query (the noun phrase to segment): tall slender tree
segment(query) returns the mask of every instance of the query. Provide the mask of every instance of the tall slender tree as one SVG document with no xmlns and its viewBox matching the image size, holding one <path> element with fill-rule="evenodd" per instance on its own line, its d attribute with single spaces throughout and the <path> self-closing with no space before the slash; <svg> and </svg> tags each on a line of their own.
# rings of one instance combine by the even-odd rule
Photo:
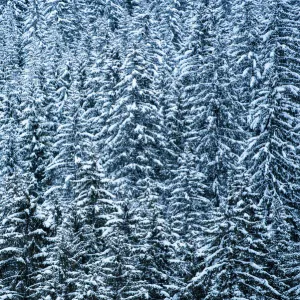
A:
<svg viewBox="0 0 300 300">
<path fill-rule="evenodd" d="M 204 240 L 204 244 L 199 250 L 199 259 L 200 257 L 199 271 L 187 286 L 186 299 L 192 299 L 285 299 L 281 292 L 280 281 L 272 273 L 270 251 L 266 242 L 268 239 L 268 228 L 264 222 L 263 209 L 255 202 L 255 195 L 249 188 L 249 178 L 244 168 L 237 168 L 230 181 L 230 191 L 226 202 L 217 218 L 203 222 L 205 233 L 211 237 Z"/>
<path fill-rule="evenodd" d="M 294 146 L 298 139 L 298 115 L 299 107 L 296 99 L 299 92 L 299 82 L 298 75 L 299 71 L 297 65 L 298 57 L 296 53 L 294 39 L 297 39 L 294 32 L 290 30 L 290 24 L 298 25 L 295 14 L 297 10 L 293 1 L 270 1 L 267 6 L 270 18 L 265 21 L 262 34 L 263 38 L 263 45 L 260 57 L 263 67 L 261 88 L 257 91 L 255 99 L 252 101 L 250 114 L 252 122 L 251 127 L 255 134 L 250 140 L 247 148 L 243 157 L 245 161 L 249 162 L 249 171 L 252 175 L 253 190 L 257 193 L 257 199 L 264 207 L 266 221 L 270 229 L 270 234 L 274 237 L 273 242 L 269 246 L 273 251 L 273 255 L 277 262 L 274 268 L 276 275 L 283 279 L 285 275 L 284 267 L 287 253 L 291 255 L 289 244 L 298 241 L 298 208 L 297 204 L 298 194 L 298 186 L 296 182 L 298 176 L 298 160 L 297 151 Z"/>
</svg>

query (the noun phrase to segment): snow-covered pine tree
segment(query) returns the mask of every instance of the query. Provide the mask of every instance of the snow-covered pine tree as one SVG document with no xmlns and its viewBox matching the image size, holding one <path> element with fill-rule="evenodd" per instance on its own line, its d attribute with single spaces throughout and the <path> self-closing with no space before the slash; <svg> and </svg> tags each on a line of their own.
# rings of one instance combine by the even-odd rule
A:
<svg viewBox="0 0 300 300">
<path fill-rule="evenodd" d="M 199 158 L 199 167 L 206 177 L 205 183 L 207 186 L 206 197 L 219 206 L 227 193 L 227 174 L 230 169 L 240 150 L 239 140 L 242 132 L 236 121 L 236 115 L 239 110 L 239 104 L 233 92 L 231 85 L 231 79 L 233 75 L 230 71 L 229 60 L 226 50 L 228 43 L 227 26 L 225 21 L 224 10 L 221 1 L 195 3 L 191 21 L 191 38 L 186 41 L 185 52 L 181 64 L 181 79 L 183 86 L 185 101 L 191 111 L 188 119 L 189 133 L 188 140 L 195 153 Z"/>
<path fill-rule="evenodd" d="M 150 64 L 145 58 L 140 50 L 134 45 L 130 50 L 122 68 L 123 73 L 121 81 L 117 84 L 118 92 L 118 96 L 111 109 L 110 118 L 107 127 L 108 136 L 106 140 L 106 150 L 109 154 L 109 158 L 105 165 L 107 170 L 116 180 L 117 189 L 118 194 L 129 196 L 129 192 L 133 199 L 140 195 L 142 189 L 142 181 L 148 177 L 153 178 L 162 166 L 158 157 L 163 145 L 162 136 L 158 133 L 161 129 L 162 123 L 155 98 L 153 96 L 151 88 L 152 77 Z"/>
<path fill-rule="evenodd" d="M 146 193 L 148 184 L 151 184 L 151 192 L 154 196 L 159 188 L 159 176 L 163 165 L 161 160 L 164 147 L 163 126 L 163 121 L 153 86 L 155 69 L 152 54 L 153 44 L 149 31 L 149 15 L 145 7 L 140 4 L 131 13 L 133 19 L 128 32 L 133 35 L 133 42 L 127 43 L 127 54 L 122 67 L 121 79 L 116 88 L 116 101 L 112 104 L 108 121 L 106 127 L 107 134 L 105 151 L 108 155 L 104 165 L 108 173 L 115 180 L 114 193 L 119 201 L 123 201 L 127 208 L 134 209 L 137 226 L 137 234 L 141 239 L 147 235 L 147 229 L 142 225 L 148 222 L 142 218 L 147 218 L 147 210 L 148 202 Z M 146 281 L 141 276 L 139 282 L 131 283 L 131 288 L 141 288 L 136 297 L 144 293 L 144 297 L 149 293 Z M 138 253 L 142 251 L 143 244 L 135 242 L 130 246 L 136 251 L 133 258 L 138 268 Z M 140 276 L 145 275 L 139 270 Z M 131 20 L 128 15 L 127 20 Z"/>
<path fill-rule="evenodd" d="M 109 247 L 103 236 L 103 231 L 107 228 L 106 225 L 107 220 L 111 220 L 114 204 L 111 200 L 111 195 L 104 190 L 103 185 L 103 174 L 99 173 L 93 165 L 89 166 L 85 164 L 86 168 L 82 170 L 85 175 L 77 183 L 77 187 L 86 188 L 86 190 L 82 189 L 77 198 L 77 202 L 68 212 L 65 219 L 58 228 L 55 247 L 51 258 L 53 271 L 51 281 L 55 298 L 71 300 L 88 299 L 92 300 L 97 299 L 110 299 L 111 291 L 110 293 L 111 285 L 106 285 L 107 274 L 106 269 L 101 266 L 104 264 L 104 259 L 109 251 Z M 111 271 L 108 275 L 111 276 Z"/>
<path fill-rule="evenodd" d="M 173 171 L 175 175 L 174 179 L 170 183 L 171 194 L 170 201 L 170 218 L 172 234 L 172 242 L 174 243 L 177 254 L 177 261 L 175 261 L 176 271 L 176 275 L 181 282 L 180 283 L 181 287 L 184 287 L 187 282 L 194 276 L 198 268 L 195 255 L 198 243 L 202 236 L 201 221 L 210 208 L 209 201 L 203 196 L 204 194 L 205 187 L 202 182 L 204 181 L 204 175 L 197 170 L 197 159 L 186 144 L 184 151 L 178 160 L 178 164 L 176 164 L 177 172 Z M 179 290 L 178 294 L 182 296 Z"/>
<path fill-rule="evenodd" d="M 259 52 L 261 49 L 261 43 L 260 28 L 262 21 L 262 4 L 258 1 L 238 1 L 238 0 L 232 3 L 232 17 L 233 37 L 229 46 L 230 58 L 232 58 L 232 62 L 231 66 L 235 75 L 235 79 L 236 83 L 234 85 L 235 92 L 241 104 L 240 109 L 244 111 L 240 115 L 241 118 L 240 123 L 247 128 L 247 121 L 249 109 L 249 105 L 255 94 L 255 92 L 258 88 L 261 80 L 261 69 L 259 56 Z"/>
<path fill-rule="evenodd" d="M 139 286 L 142 291 L 141 295 L 142 299 L 169 299 L 179 290 L 178 281 L 176 277 L 176 256 L 175 249 L 171 242 L 171 232 L 168 218 L 167 220 L 165 210 L 166 208 L 165 203 L 161 201 L 161 197 L 157 190 L 156 186 L 148 180 L 146 189 L 141 198 L 142 201 L 145 202 L 144 207 L 137 224 L 137 244 L 135 249 L 138 255 L 138 269 L 140 272 L 140 281 Z M 138 197 L 137 201 L 141 200 Z"/>
<path fill-rule="evenodd" d="M 184 6 L 182 1 L 161 1 L 159 0 L 152 3 L 149 9 L 151 29 L 151 37 L 153 45 L 153 59 L 156 69 L 153 88 L 156 92 L 164 120 L 164 130 L 163 134 L 166 139 L 166 151 L 164 159 L 164 190 L 161 192 L 166 206 L 165 211 L 168 211 L 170 192 L 170 183 L 174 176 L 173 171 L 177 169 L 176 165 L 178 157 L 181 154 L 183 146 L 182 131 L 184 114 L 181 100 L 182 100 L 180 92 L 179 83 L 177 79 L 178 75 L 178 69 L 177 64 L 184 34 L 183 29 L 184 18 L 183 20 Z M 167 212 L 164 217 L 167 218 Z"/>
<path fill-rule="evenodd" d="M 1 176 L 3 183 L 8 179 L 4 179 L 5 176 L 10 177 L 14 172 L 18 159 L 19 137 L 17 133 L 20 120 L 20 112 L 19 107 L 21 96 L 21 78 L 22 66 L 18 64 L 19 60 L 18 49 L 20 42 L 19 32 L 17 28 L 17 21 L 14 14 L 14 9 L 11 2 L 8 2 L 3 8 L 1 15 L 1 30 L 3 33 L 3 40 L 1 45 L 3 52 L 1 63 L 0 96 L 1 94 L 1 139 L 0 147 L 1 155 Z M 5 192 L 2 196 L 2 199 L 5 198 Z M 2 187 L 6 187 L 4 183 Z"/>
<path fill-rule="evenodd" d="M 3 39 L 1 43 L 3 54 L 1 61 L 1 94 L 0 98 L 1 104 L 1 133 L 0 137 L 1 167 L 1 183 L 0 188 L 1 198 L 0 229 L 1 243 L 0 247 L 1 251 L 0 266 L 0 280 L 1 284 L 0 294 L 2 298 L 8 297 L 13 295 L 20 296 L 20 291 L 15 286 L 10 284 L 16 277 L 18 273 L 18 267 L 14 264 L 14 260 L 18 260 L 20 245 L 16 246 L 13 240 L 9 239 L 10 235 L 14 234 L 12 229 L 10 233 L 5 223 L 6 218 L 10 216 L 17 202 L 18 196 L 18 189 L 22 184 L 19 152 L 20 146 L 20 138 L 18 134 L 19 124 L 19 110 L 18 110 L 20 99 L 20 75 L 22 66 L 18 64 L 20 58 L 18 51 L 20 42 L 18 21 L 14 13 L 14 7 L 11 1 L 2 6 L 1 17 L 1 30 L 3 34 Z M 18 278 L 14 283 L 19 283 Z"/>
<path fill-rule="evenodd" d="M 11 72 L 11 80 L 7 81 L 8 91 L 17 90 L 18 97 L 13 97 L 9 94 L 10 105 L 5 104 L 5 112 L 6 120 L 10 120 L 10 129 L 16 132 L 7 132 L 9 139 L 14 138 L 15 140 L 10 142 L 8 149 L 9 163 L 4 166 L 4 170 L 11 169 L 5 174 L 6 182 L 13 185 L 4 187 L 11 197 L 6 203 L 6 214 L 2 224 L 2 231 L 4 235 L 2 250 L 7 256 L 7 274 L 4 270 L 7 287 L 21 299 L 44 299 L 46 292 L 44 288 L 44 273 L 46 266 L 46 248 L 49 242 L 48 237 L 51 231 L 48 226 L 46 212 L 42 205 L 44 201 L 44 179 L 45 159 L 47 155 L 46 143 L 47 134 L 43 127 L 45 121 L 42 106 L 43 93 L 40 84 L 44 78 L 37 78 L 40 65 L 40 59 L 34 64 L 32 54 L 35 50 L 38 57 L 40 53 L 39 42 L 41 32 L 38 17 L 39 12 L 35 1 L 24 2 L 12 3 L 16 13 L 15 20 L 19 25 L 20 43 L 22 47 L 22 61 L 17 64 L 20 69 Z M 16 86 L 10 86 L 14 82 L 19 84 Z M 17 98 L 20 103 L 15 103 Z M 12 281 L 8 281 L 11 275 Z"/>
<path fill-rule="evenodd" d="M 273 267 L 274 275 L 292 286 L 298 283 L 286 279 L 285 265 L 293 255 L 294 247 L 299 239 L 298 217 L 299 213 L 298 199 L 299 191 L 297 180 L 299 173 L 299 159 L 296 147 L 298 139 L 298 126 L 299 106 L 297 100 L 299 93 L 299 69 L 298 65 L 299 59 L 296 41 L 299 35 L 291 27 L 298 28 L 297 15 L 298 8 L 294 1 L 267 1 L 266 8 L 269 17 L 264 22 L 261 30 L 262 40 L 262 48 L 259 58 L 263 67 L 262 78 L 262 84 L 257 91 L 251 105 L 251 128 L 254 133 L 243 156 L 244 160 L 248 165 L 254 192 L 257 194 L 257 200 L 264 208 L 265 220 L 272 238 L 272 242 L 269 246 L 272 251 L 272 256 L 276 263 Z M 282 293 L 287 288 L 283 284 Z"/>
<path fill-rule="evenodd" d="M 76 159 L 76 176 L 73 180 L 73 186 L 75 193 L 75 197 L 73 205 L 77 208 L 76 214 L 80 226 L 77 233 L 78 239 L 81 247 L 73 247 L 80 249 L 80 254 L 78 254 L 78 259 L 80 256 L 80 274 L 77 282 L 76 299 L 98 299 L 105 296 L 106 290 L 102 273 L 100 266 L 100 253 L 106 250 L 102 236 L 103 228 L 106 224 L 108 216 L 114 211 L 114 205 L 112 201 L 113 196 L 106 190 L 107 182 L 101 165 L 102 157 L 97 156 L 97 141 L 94 140 L 95 134 L 93 124 L 95 117 L 93 111 L 95 105 L 88 96 L 85 70 L 79 62 L 75 83 L 77 91 L 77 95 L 73 94 L 74 100 L 80 103 L 79 111 L 80 115 L 77 128 L 78 141 Z"/>
<path fill-rule="evenodd" d="M 15 287 L 20 283 L 19 278 L 16 278 L 19 271 L 19 264 L 16 264 L 23 245 L 18 243 L 14 236 L 15 227 L 7 224 L 4 222 L 13 214 L 19 198 L 19 189 L 23 182 L 19 158 L 20 139 L 18 134 L 18 118 L 16 106 L 16 95 L 10 91 L 10 81 L 6 81 L 8 86 L 6 95 L 1 95 L 1 168 L 1 186 L 0 191 L 1 195 L 0 234 L 1 238 L 0 251 L 0 280 L 2 288 L 0 290 L 0 296 L 4 299 L 10 295 L 19 297 L 21 292 L 22 291 Z M 14 281 L 16 285 L 12 284 L 9 283 Z M 13 235 L 12 240 L 9 236 Z"/>
<path fill-rule="evenodd" d="M 54 210 L 59 207 L 63 207 L 64 192 L 62 188 L 64 179 L 64 168 L 59 166 L 56 161 L 61 150 L 59 142 L 60 138 L 58 135 L 59 133 L 60 126 L 64 121 L 64 106 L 71 93 L 70 91 L 72 83 L 71 69 L 69 64 L 68 53 L 64 48 L 62 39 L 54 25 L 49 28 L 49 33 L 45 38 L 45 48 L 43 52 L 48 57 L 47 61 L 43 64 L 46 79 L 44 84 L 43 93 L 44 98 L 43 100 L 46 119 L 46 125 L 48 132 L 48 161 L 45 171 L 45 175 L 48 185 L 45 191 L 45 198 L 51 203 Z"/>
<path fill-rule="evenodd" d="M 80 99 L 76 95 L 76 89 L 74 86 L 74 71 L 68 55 L 61 60 L 61 65 L 56 74 L 56 93 L 57 99 L 56 109 L 59 125 L 58 125 L 52 150 L 55 154 L 52 161 L 47 168 L 47 172 L 51 172 L 56 178 L 56 189 L 60 189 L 60 201 L 59 205 L 64 206 L 64 205 L 68 206 L 74 199 L 74 191 L 72 188 L 72 180 L 76 174 L 76 152 L 78 149 L 77 145 L 79 141 L 78 128 L 80 103 L 78 103 Z"/>
<path fill-rule="evenodd" d="M 108 129 L 107 124 L 111 108 L 116 101 L 116 93 L 117 89 L 116 86 L 120 80 L 120 71 L 121 63 L 120 50 L 116 41 L 113 45 L 112 40 L 117 41 L 118 36 L 112 33 L 108 38 L 107 44 L 102 49 L 101 53 L 95 51 L 95 56 L 97 56 L 94 63 L 90 69 L 90 76 L 87 81 L 87 92 L 86 105 L 90 108 L 85 108 L 89 114 L 90 126 L 90 130 L 95 136 L 96 145 L 98 150 L 101 154 L 101 159 L 105 162 L 107 153 L 103 150 L 106 146 L 107 131 Z"/>
<path fill-rule="evenodd" d="M 66 64 L 59 68 L 58 78 L 56 79 L 58 88 L 56 93 L 59 98 L 58 101 L 59 124 L 55 138 L 55 143 L 53 149 L 57 152 L 48 168 L 47 172 L 51 171 L 56 177 L 54 189 L 48 191 L 47 194 L 54 194 L 50 196 L 53 200 L 55 195 L 59 197 L 55 204 L 54 210 L 57 215 L 61 213 L 62 217 L 66 221 L 57 220 L 60 222 L 56 226 L 57 235 L 55 239 L 56 245 L 51 251 L 51 259 L 53 263 L 54 274 L 50 280 L 52 286 L 57 289 L 56 294 L 65 299 L 77 299 L 84 289 L 79 283 L 84 271 L 80 264 L 82 258 L 85 252 L 85 246 L 81 231 L 83 224 L 76 209 L 76 183 L 81 161 L 83 157 L 82 145 L 84 132 L 84 126 L 89 126 L 83 122 L 84 114 L 82 107 L 85 94 L 85 80 L 84 76 L 85 72 L 85 65 L 80 63 L 66 55 L 61 61 Z M 89 137 L 87 128 L 87 139 Z M 72 262 L 76 260 L 76 265 Z"/>
<path fill-rule="evenodd" d="M 138 285 L 141 274 L 136 267 L 136 256 L 132 246 L 137 242 L 135 236 L 135 232 L 137 224 L 137 220 L 135 216 L 135 209 L 128 200 L 124 200 L 118 201 L 116 197 L 115 204 L 117 209 L 107 216 L 107 220 L 102 235 L 105 247 L 100 255 L 100 259 L 101 263 L 99 267 L 103 275 L 106 290 L 103 296 L 113 300 L 124 299 L 143 299 L 146 291 Z"/>
<path fill-rule="evenodd" d="M 76 182 L 76 205 L 78 217 L 80 224 L 79 232 L 78 233 L 83 244 L 83 249 L 81 255 L 80 267 L 82 271 L 78 280 L 77 285 L 79 286 L 77 299 L 89 299 L 93 300 L 100 299 L 105 299 L 109 293 L 107 291 L 109 288 L 104 284 L 105 280 L 101 267 L 101 254 L 107 250 L 105 242 L 102 236 L 105 227 L 115 209 L 114 206 L 113 197 L 105 188 L 107 185 L 102 169 L 97 160 L 92 153 L 90 153 L 80 162 L 79 170 Z M 92 146 L 89 150 L 90 152 L 93 148 Z"/>
<path fill-rule="evenodd" d="M 7 124 L 11 127 L 7 134 L 8 141 L 6 154 L 8 159 L 7 163 L 4 167 L 7 171 L 3 177 L 5 190 L 1 189 L 6 199 L 5 204 L 5 213 L 1 228 L 1 235 L 3 238 L 1 246 L 1 254 L 3 281 L 7 289 L 3 297 L 9 299 L 10 295 L 16 299 L 44 299 L 47 294 L 44 284 L 44 273 L 47 267 L 46 262 L 47 254 L 46 250 L 49 243 L 48 237 L 51 233 L 46 221 L 47 219 L 45 208 L 42 207 L 43 197 L 43 158 L 40 151 L 44 150 L 41 142 L 39 132 L 35 127 L 36 115 L 36 110 L 30 110 L 33 108 L 30 104 L 25 111 L 26 115 L 21 116 L 22 123 L 27 125 L 23 135 L 18 135 L 20 128 L 13 127 L 13 116 L 15 112 L 11 112 L 11 122 Z M 32 99 L 31 95 L 28 95 L 28 102 L 38 100 Z M 12 104 L 10 108 L 15 108 Z M 16 149 L 20 147 L 22 151 Z"/>
<path fill-rule="evenodd" d="M 269 238 L 268 229 L 264 221 L 264 212 L 262 207 L 256 203 L 255 195 L 249 188 L 250 180 L 243 167 L 238 167 L 234 172 L 230 181 L 230 190 L 226 204 L 222 207 L 222 211 L 213 219 L 202 222 L 205 233 L 211 237 L 205 240 L 202 246 L 196 253 L 200 261 L 198 272 L 187 286 L 184 295 L 185 299 L 279 299 L 287 299 L 280 293 L 280 282 L 273 276 L 270 261 L 270 251 L 266 242 Z"/>
<path fill-rule="evenodd" d="M 1 299 L 46 299 L 47 294 L 44 283 L 46 264 L 46 255 L 47 237 L 49 234 L 49 229 L 45 223 L 46 217 L 37 203 L 31 200 L 30 196 L 27 192 L 26 181 L 23 186 L 19 181 L 14 184 L 15 191 L 14 198 L 11 198 L 11 202 L 6 205 L 6 215 L 1 224 L 1 282 L 5 287 L 4 291 L 1 291 Z"/>
<path fill-rule="evenodd" d="M 22 126 L 20 135 L 21 135 L 22 148 L 21 155 L 24 173 L 25 171 L 31 179 L 32 183 L 28 187 L 29 194 L 34 197 L 40 205 L 44 202 L 44 192 L 45 166 L 47 155 L 47 133 L 44 127 L 45 119 L 43 113 L 43 108 L 42 103 L 43 101 L 41 92 L 38 87 L 33 85 L 26 88 L 26 92 L 24 95 L 24 100 L 21 104 L 22 113 L 21 120 Z"/>
<path fill-rule="evenodd" d="M 31 279 L 26 279 L 26 283 L 24 283 L 24 293 L 31 299 L 43 299 L 46 292 L 44 289 L 44 272 L 46 269 L 47 248 L 49 244 L 48 237 L 52 234 L 47 221 L 52 216 L 46 214 L 49 213 L 49 208 L 44 205 L 44 192 L 46 187 L 45 176 L 45 170 L 47 159 L 47 133 L 44 126 L 45 120 L 42 111 L 43 111 L 41 94 L 38 86 L 34 87 L 30 86 L 25 89 L 24 97 L 21 104 L 22 112 L 21 120 L 20 145 L 22 149 L 19 154 L 20 156 L 22 172 L 25 180 L 22 181 L 24 185 L 21 193 L 19 207 L 17 206 L 18 211 L 28 224 L 22 229 L 22 222 L 16 230 L 22 230 L 24 235 L 22 238 L 24 250 L 23 258 L 29 265 L 25 265 L 26 269 L 25 276 Z"/>
<path fill-rule="evenodd" d="M 183 17 L 185 9 L 185 1 L 179 0 L 169 0 L 165 1 L 157 0 L 152 3 L 149 8 L 151 11 L 152 17 L 158 24 L 160 30 L 158 33 L 161 38 L 161 40 L 164 44 L 164 51 L 169 52 L 168 50 L 171 50 L 180 51 L 183 37 L 182 35 L 183 33 L 182 29 L 184 21 L 185 21 Z"/>
<path fill-rule="evenodd" d="M 77 2 L 68 0 L 54 0 L 52 1 L 48 1 L 45 5 L 44 13 L 45 19 L 48 23 L 51 28 L 55 27 L 57 31 L 62 38 L 62 42 L 64 43 L 59 46 L 68 49 L 77 44 L 76 43 L 80 38 L 82 28 L 81 27 L 82 22 L 81 21 L 80 11 L 77 6 Z"/>
<path fill-rule="evenodd" d="M 197 174 L 203 179 L 198 184 L 199 192 L 194 195 L 191 189 L 191 181 L 182 191 L 190 195 L 189 206 L 200 207 L 199 211 L 191 211 L 190 218 L 200 213 L 199 222 L 213 220 L 218 221 L 222 216 L 220 210 L 225 205 L 228 191 L 228 176 L 242 148 L 242 137 L 244 133 L 238 122 L 238 116 L 240 105 L 231 84 L 234 76 L 230 68 L 230 63 L 227 50 L 230 40 L 228 33 L 228 14 L 230 10 L 224 1 L 203 1 L 199 2 L 191 2 L 188 7 L 190 11 L 187 22 L 188 36 L 184 41 L 183 53 L 180 59 L 180 82 L 184 103 L 185 119 L 183 133 L 186 149 L 192 149 L 188 152 L 198 158 L 194 163 L 194 168 L 190 163 L 187 169 L 191 172 L 189 178 Z M 186 240 L 186 279 L 195 280 L 203 259 L 199 253 L 203 243 L 209 243 L 212 237 L 196 222 L 191 221 L 191 226 L 195 226 L 194 231 L 194 244 Z M 189 284 L 180 296 L 189 299 L 202 299 L 205 294 L 200 285 Z M 201 177 L 200 169 L 203 173 Z"/>
<path fill-rule="evenodd" d="M 81 259 L 84 252 L 84 245 L 79 232 L 81 227 L 81 223 L 78 217 L 76 207 L 72 207 L 67 210 L 64 208 L 64 218 L 61 224 L 57 229 L 57 233 L 55 239 L 55 247 L 52 249 L 50 262 L 52 267 L 47 269 L 52 272 L 47 283 L 50 283 L 51 289 L 51 293 L 49 296 L 55 299 L 64 299 L 68 300 L 75 299 L 80 299 L 80 291 L 81 285 L 79 280 L 83 271 L 81 267 Z"/>
</svg>

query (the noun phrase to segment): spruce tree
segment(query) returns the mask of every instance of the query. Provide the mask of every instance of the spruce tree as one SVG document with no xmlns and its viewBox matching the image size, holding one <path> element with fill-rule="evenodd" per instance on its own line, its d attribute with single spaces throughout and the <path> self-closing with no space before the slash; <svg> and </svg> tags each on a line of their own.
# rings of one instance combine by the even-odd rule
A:
<svg viewBox="0 0 300 300">
<path fill-rule="evenodd" d="M 239 104 L 233 92 L 230 79 L 233 75 L 230 71 L 229 58 L 225 50 L 228 44 L 227 35 L 227 26 L 225 21 L 224 10 L 221 2 L 199 2 L 199 7 L 195 7 L 195 14 L 191 21 L 191 41 L 187 40 L 187 49 L 182 59 L 181 78 L 183 83 L 184 97 L 191 112 L 188 121 L 189 131 L 187 139 L 199 158 L 199 164 L 198 168 L 202 170 L 206 177 L 205 184 L 207 185 L 206 196 L 218 207 L 227 196 L 227 176 L 232 164 L 236 159 L 241 147 L 240 142 L 242 131 L 235 119 L 235 115 L 239 110 Z"/>
<path fill-rule="evenodd" d="M 230 183 L 230 191 L 225 205 L 221 211 L 214 219 L 202 222 L 206 235 L 210 236 L 198 251 L 200 260 L 199 271 L 187 286 L 187 290 L 186 295 L 187 299 L 281 299 L 285 299 L 280 290 L 280 283 L 277 278 L 273 276 L 272 272 L 270 250 L 267 242 L 269 238 L 268 228 L 264 221 L 264 215 L 263 207 L 256 203 L 254 194 L 249 187 L 250 179 L 243 167 L 238 167 L 231 176 Z"/>
<path fill-rule="evenodd" d="M 299 86 L 297 62 L 296 45 L 290 37 L 296 38 L 294 33 L 290 29 L 290 24 L 297 24 L 294 13 L 298 10 L 292 1 L 269 1 L 266 8 L 270 17 L 262 30 L 262 50 L 260 54 L 261 63 L 263 67 L 262 78 L 262 85 L 257 91 L 251 105 L 251 128 L 254 133 L 243 156 L 244 160 L 249 164 L 249 171 L 252 176 L 253 189 L 257 195 L 257 201 L 264 207 L 265 219 L 270 231 L 273 241 L 269 245 L 273 258 L 276 262 L 273 266 L 275 276 L 292 285 L 296 284 L 285 280 L 285 265 L 288 259 L 286 255 L 291 256 L 293 247 L 289 247 L 291 242 L 297 244 L 298 240 L 298 209 L 297 204 L 298 186 L 295 181 L 298 176 L 298 160 L 297 151 L 294 146 L 298 138 L 298 123 L 297 118 L 299 108 L 296 99 L 298 94 Z M 287 287 L 283 285 L 282 290 L 283 294 Z"/>
<path fill-rule="evenodd" d="M 113 189 L 115 196 L 130 209 L 136 209 L 137 234 L 142 240 L 147 234 L 143 218 L 147 218 L 147 209 L 148 201 L 147 186 L 151 186 L 151 195 L 155 195 L 159 188 L 159 175 L 163 165 L 161 161 L 163 156 L 161 154 L 164 148 L 163 125 L 162 119 L 156 99 L 156 94 L 153 90 L 153 78 L 155 70 L 152 58 L 152 47 L 150 35 L 148 31 L 148 19 L 135 7 L 136 13 L 130 12 L 134 15 L 132 27 L 142 33 L 137 36 L 133 30 L 134 39 L 141 39 L 129 44 L 128 53 L 121 69 L 121 78 L 116 87 L 116 101 L 112 104 L 106 131 L 108 136 L 105 141 L 106 145 L 104 151 L 109 154 L 108 158 L 104 163 L 106 170 L 114 179 L 115 185 Z M 132 288 L 142 287 L 140 293 L 149 294 L 147 283 L 140 277 L 137 282 L 132 282 Z M 132 241 L 132 251 L 138 254 L 142 250 L 143 246 Z M 135 254 L 134 261 L 139 269 L 138 258 Z M 142 46 L 142 38 L 146 41 L 146 45 Z M 141 277 L 145 274 L 138 270 Z"/>
</svg>

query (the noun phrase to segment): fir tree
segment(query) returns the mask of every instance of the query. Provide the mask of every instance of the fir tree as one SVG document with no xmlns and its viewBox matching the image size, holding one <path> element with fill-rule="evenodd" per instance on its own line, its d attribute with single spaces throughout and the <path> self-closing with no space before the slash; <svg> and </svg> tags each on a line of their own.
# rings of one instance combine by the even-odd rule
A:
<svg viewBox="0 0 300 300">
<path fill-rule="evenodd" d="M 205 232 L 210 238 L 205 240 L 203 245 L 196 252 L 200 259 L 199 270 L 198 272 L 187 286 L 187 291 L 184 296 L 188 299 L 285 299 L 280 290 L 280 283 L 277 278 L 273 276 L 272 272 L 270 251 L 266 242 L 268 239 L 268 229 L 264 222 L 263 209 L 255 201 L 255 195 L 249 188 L 249 179 L 243 168 L 236 169 L 236 173 L 232 178 L 230 190 L 226 204 L 220 212 L 216 214 L 214 219 L 202 222 Z"/>
<path fill-rule="evenodd" d="M 295 46 L 289 37 L 295 35 L 290 30 L 290 24 L 295 22 L 295 8 L 292 1 L 270 1 L 266 7 L 270 16 L 263 30 L 262 50 L 260 54 L 260 59 L 263 65 L 262 84 L 251 104 L 251 127 L 255 134 L 249 141 L 248 148 L 246 149 L 243 157 L 245 161 L 249 163 L 249 171 L 252 176 L 253 189 L 257 194 L 257 200 L 264 208 L 265 217 L 274 242 L 269 245 L 273 252 L 273 257 L 277 262 L 274 266 L 274 275 L 284 280 L 285 276 L 284 266 L 286 259 L 286 254 L 290 254 L 289 243 L 298 241 L 297 215 L 298 208 L 295 204 L 297 201 L 298 187 L 295 181 L 298 176 L 298 161 L 297 152 L 294 146 L 298 138 L 297 119 L 299 109 L 296 100 L 299 88 L 298 83 L 298 71 L 295 63 L 298 58 L 295 54 Z"/>
</svg>

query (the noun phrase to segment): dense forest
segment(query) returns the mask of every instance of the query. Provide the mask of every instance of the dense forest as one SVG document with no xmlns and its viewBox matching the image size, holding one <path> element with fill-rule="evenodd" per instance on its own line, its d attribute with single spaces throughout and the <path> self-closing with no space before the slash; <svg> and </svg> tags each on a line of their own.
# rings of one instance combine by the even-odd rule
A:
<svg viewBox="0 0 300 300">
<path fill-rule="evenodd" d="M 0 0 L 0 300 L 276 300 L 300 299 L 300 36 L 300 5 L 297 0 Z"/>
</svg>

